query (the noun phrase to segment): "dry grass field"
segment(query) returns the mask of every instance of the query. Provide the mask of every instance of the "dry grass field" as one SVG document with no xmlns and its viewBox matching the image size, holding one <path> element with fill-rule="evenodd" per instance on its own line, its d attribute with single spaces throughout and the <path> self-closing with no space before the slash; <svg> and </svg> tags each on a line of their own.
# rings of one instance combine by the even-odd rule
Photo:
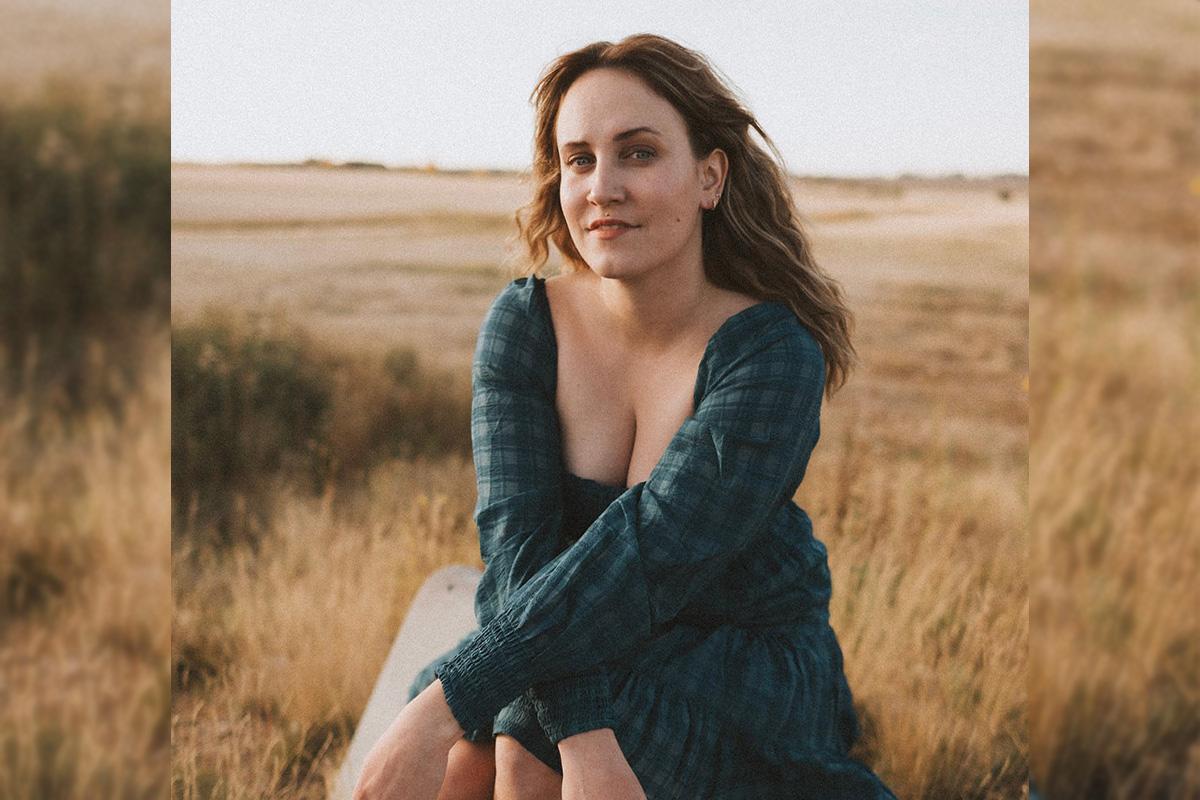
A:
<svg viewBox="0 0 1200 800">
<path fill-rule="evenodd" d="M 159 0 L 17 0 L 5 3 L 0 14 L 0 87 L 7 99 L 37 95 L 47 80 L 82 81 L 102 90 L 109 101 L 135 111 L 131 106 L 143 101 L 148 87 L 155 91 L 169 80 L 170 5 Z"/>
<path fill-rule="evenodd" d="M 1188 0 L 1156 0 L 1133 8 L 1095 2 L 1054 0 L 1035 5 L 1031 57 L 1031 361 L 1033 365 L 1030 474 L 1032 480 L 1030 758 L 1033 774 L 1048 797 L 1200 798 L 1200 582 L 1200 447 L 1200 92 L 1200 7 Z"/>
<path fill-rule="evenodd" d="M 176 164 L 172 174 L 172 311 L 175 321 L 191 321 L 207 305 L 242 308 L 257 314 L 281 311 L 317 331 L 329 344 L 355 348 L 407 343 L 454 369 L 468 369 L 478 321 L 514 266 L 507 244 L 514 209 L 524 201 L 525 190 L 517 174 L 453 174 L 359 168 L 236 166 L 215 167 Z M 856 297 L 889 286 L 926 285 L 1003 301 L 1025 295 L 1027 205 L 1024 179 L 985 181 L 870 181 L 798 180 L 795 187 L 821 253 Z M 998 198 L 1005 189 L 1013 195 L 1012 203 Z"/>
<path fill-rule="evenodd" d="M 0 798 L 135 800 L 162 796 L 170 776 L 170 399 L 168 305 L 169 92 L 168 88 L 169 6 L 154 0 L 20 0 L 0 6 Z"/>
<path fill-rule="evenodd" d="M 1027 185 L 1023 178 L 984 181 L 928 180 L 870 181 L 798 180 L 794 186 L 820 258 L 846 285 L 859 316 L 860 371 L 824 412 L 823 437 L 799 496 L 830 551 L 835 583 L 833 614 L 867 733 L 860 752 L 904 798 L 993 798 L 1022 796 L 1027 766 Z M 427 574 L 447 563 L 478 563 L 471 518 L 475 490 L 469 461 L 455 456 L 385 462 L 358 485 L 314 494 L 280 485 L 268 523 L 253 542 L 215 551 L 193 532 L 177 532 L 173 560 L 173 795 L 178 798 L 322 797 L 411 596 Z M 312 347 L 354 353 L 410 344 L 424 362 L 464 376 L 480 320 L 493 295 L 508 281 L 506 239 L 524 188 L 516 176 L 439 174 L 330 167 L 211 167 L 176 165 L 172 174 L 173 319 L 178 330 L 197 324 L 207 306 L 258 325 L 301 325 Z"/>
<path fill-rule="evenodd" d="M 68 420 L 45 415 L 30 398 L 0 399 L 0 636 L 0 798 L 102 798 L 120 800 L 160 797 L 169 775 L 170 652 L 169 432 L 170 406 L 168 349 L 165 330 L 150 338 L 143 360 L 141 388 L 123 400 L 121 420 L 99 407 Z"/>
<path fill-rule="evenodd" d="M 795 180 L 818 257 L 845 285 L 858 316 L 859 371 L 824 411 L 822 438 L 798 497 L 829 549 L 834 581 L 833 617 L 866 733 L 858 752 L 906 800 L 1022 798 L 1030 771 L 1049 799 L 1078 798 L 1200 798 L 1200 457 L 1200 40 L 1197 0 L 1037 0 L 1031 7 L 1031 180 Z M 179 166 L 171 168 L 171 309 L 176 335 L 224 319 L 238 336 L 291 335 L 297 349 L 259 348 L 267 367 L 330 365 L 325 432 L 305 481 L 282 466 L 228 501 L 246 532 L 228 537 L 171 501 L 172 373 L 161 307 L 148 311 L 137 346 L 83 335 L 84 405 L 66 414 L 48 413 L 47 394 L 0 392 L 0 798 L 153 798 L 212 800 L 323 798 L 411 597 L 426 575 L 448 563 L 477 563 L 472 465 L 456 447 L 368 452 L 396 382 L 426 405 L 458 413 L 475 333 L 488 302 L 510 277 L 506 239 L 525 190 L 516 176 L 328 167 Z M 164 120 L 170 7 L 158 0 L 21 0 L 0 10 L 0 123 L 16 102 L 81 103 L 118 121 Z M 105 266 L 121 274 L 126 232 L 106 237 Z M 224 352 L 201 346 L 199 361 L 214 374 L 229 370 Z M 9 328 L 0 329 L 0 369 L 29 353 L 5 352 Z M 57 176 L 80 173 L 60 146 Z M 30 161 L 17 148 L 0 169 Z M 427 370 L 407 364 L 406 345 Z"/>
</svg>

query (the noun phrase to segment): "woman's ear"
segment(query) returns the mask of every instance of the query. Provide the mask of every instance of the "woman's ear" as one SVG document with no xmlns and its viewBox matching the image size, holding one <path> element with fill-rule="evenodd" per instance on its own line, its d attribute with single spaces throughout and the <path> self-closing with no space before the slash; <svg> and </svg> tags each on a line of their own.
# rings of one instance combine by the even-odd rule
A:
<svg viewBox="0 0 1200 800">
<path fill-rule="evenodd" d="M 724 151 L 719 148 L 715 149 L 702 159 L 699 164 L 701 183 L 701 188 L 705 198 L 702 204 L 709 209 L 715 208 L 723 191 L 728 171 L 728 158 Z"/>
</svg>

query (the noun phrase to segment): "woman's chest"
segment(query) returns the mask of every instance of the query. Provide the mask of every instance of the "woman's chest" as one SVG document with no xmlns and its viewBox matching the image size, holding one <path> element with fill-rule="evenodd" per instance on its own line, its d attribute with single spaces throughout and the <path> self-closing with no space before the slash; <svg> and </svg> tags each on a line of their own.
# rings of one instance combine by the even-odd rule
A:
<svg viewBox="0 0 1200 800">
<path fill-rule="evenodd" d="M 692 413 L 697 370 L 703 354 L 703 344 L 677 347 L 668 352 L 654 355 L 636 354 L 600 337 L 568 336 L 559 339 L 556 404 L 561 426 L 564 464 L 571 473 L 610 485 L 629 486 L 646 479 L 684 420 Z"/>
</svg>

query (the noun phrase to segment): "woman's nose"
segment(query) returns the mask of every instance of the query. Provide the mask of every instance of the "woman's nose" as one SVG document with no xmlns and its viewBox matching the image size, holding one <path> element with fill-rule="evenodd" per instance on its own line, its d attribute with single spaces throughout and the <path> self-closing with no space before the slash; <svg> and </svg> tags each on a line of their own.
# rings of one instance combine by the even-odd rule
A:
<svg viewBox="0 0 1200 800">
<path fill-rule="evenodd" d="M 620 202 L 625 199 L 625 191 L 618 171 L 605 160 L 597 160 L 591 172 L 591 179 L 587 198 L 590 203 L 599 206 Z"/>
</svg>

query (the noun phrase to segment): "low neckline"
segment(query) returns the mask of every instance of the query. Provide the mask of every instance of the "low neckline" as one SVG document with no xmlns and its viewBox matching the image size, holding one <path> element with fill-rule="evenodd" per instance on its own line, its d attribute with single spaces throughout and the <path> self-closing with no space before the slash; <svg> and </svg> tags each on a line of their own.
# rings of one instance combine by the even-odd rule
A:
<svg viewBox="0 0 1200 800">
<path fill-rule="evenodd" d="M 751 312 L 760 312 L 761 308 L 783 308 L 790 316 L 791 310 L 777 301 L 760 300 L 726 318 L 718 328 L 709 338 L 697 367 L 696 376 L 692 391 L 693 411 L 688 418 L 694 415 L 695 409 L 699 406 L 705 366 L 714 350 L 714 346 L 728 330 L 739 326 L 745 318 L 752 316 Z M 558 342 L 548 295 L 545 286 L 546 279 L 533 274 L 532 278 L 534 294 L 538 299 L 540 308 L 549 336 L 552 353 L 552 373 L 551 388 L 556 394 L 558 381 Z M 578 475 L 566 469 L 564 464 L 563 473 L 577 480 L 615 491 L 625 492 L 632 487 L 606 483 Z"/>
<path fill-rule="evenodd" d="M 578 482 L 590 485 L 605 490 L 612 492 L 623 492 L 628 491 L 629 487 L 605 483 L 594 479 L 581 476 L 568 470 L 564 467 L 562 471 L 564 475 Z"/>
</svg>

